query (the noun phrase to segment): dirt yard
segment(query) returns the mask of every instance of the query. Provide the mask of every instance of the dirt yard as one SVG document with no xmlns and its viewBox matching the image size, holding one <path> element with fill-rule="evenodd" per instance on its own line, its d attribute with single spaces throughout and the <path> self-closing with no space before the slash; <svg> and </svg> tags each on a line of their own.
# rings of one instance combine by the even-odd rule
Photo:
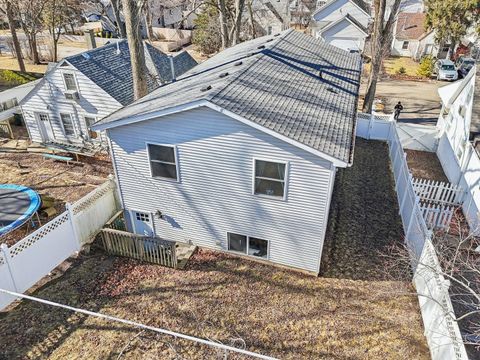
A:
<svg viewBox="0 0 480 360">
<path fill-rule="evenodd" d="M 379 273 L 376 251 L 389 242 L 401 240 L 401 233 L 388 165 L 385 161 L 386 149 L 382 143 L 357 140 L 355 166 L 339 175 L 334 203 L 337 233 L 327 277 L 317 277 L 208 250 L 199 250 L 188 263 L 186 270 L 175 270 L 122 258 L 108 257 L 99 250 L 77 258 L 65 274 L 34 292 L 35 296 L 209 339 L 236 346 L 244 345 L 249 350 L 285 359 L 429 359 L 429 353 L 424 337 L 417 299 L 409 282 L 383 281 Z M 6 359 L 22 358 L 77 359 L 214 359 L 222 355 L 213 350 L 184 341 L 140 331 L 134 328 L 79 315 L 30 302 L 24 302 L 8 313 L 0 314 L 0 353 Z M 228 359 L 245 359 L 238 355 Z M 355 231 L 348 230 L 349 222 Z"/>
<path fill-rule="evenodd" d="M 17 184 L 30 187 L 37 191 L 42 197 L 48 196 L 54 198 L 54 206 L 57 213 L 49 217 L 40 212 L 42 223 L 64 211 L 66 202 L 74 202 L 93 190 L 97 186 L 105 181 L 109 174 L 114 172 L 107 158 L 89 159 L 84 159 L 83 166 L 75 165 L 68 165 L 63 162 L 56 162 L 44 159 L 41 155 L 30 153 L 0 153 L 0 183 Z M 4 242 L 10 245 L 19 240 L 34 230 L 30 225 L 26 225 L 0 238 L 0 243 Z"/>
<path fill-rule="evenodd" d="M 433 180 L 447 182 L 449 181 L 443 171 L 443 169 L 438 158 L 435 153 L 421 151 L 411 150 L 406 149 L 405 151 L 407 155 L 407 161 L 410 171 L 414 177 Z"/>
</svg>

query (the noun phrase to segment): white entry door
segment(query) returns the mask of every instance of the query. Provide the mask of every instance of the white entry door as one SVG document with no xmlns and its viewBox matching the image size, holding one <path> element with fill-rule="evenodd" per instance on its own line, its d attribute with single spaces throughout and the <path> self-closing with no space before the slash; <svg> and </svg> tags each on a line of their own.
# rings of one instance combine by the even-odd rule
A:
<svg viewBox="0 0 480 360">
<path fill-rule="evenodd" d="M 44 113 L 38 113 L 37 116 L 37 122 L 40 134 L 43 142 L 54 140 L 55 138 L 52 126 L 48 114 Z"/>
<path fill-rule="evenodd" d="M 141 212 L 133 210 L 131 212 L 132 221 L 134 229 L 133 229 L 136 234 L 148 236 L 154 236 L 154 232 L 152 214 L 147 212 Z"/>
</svg>

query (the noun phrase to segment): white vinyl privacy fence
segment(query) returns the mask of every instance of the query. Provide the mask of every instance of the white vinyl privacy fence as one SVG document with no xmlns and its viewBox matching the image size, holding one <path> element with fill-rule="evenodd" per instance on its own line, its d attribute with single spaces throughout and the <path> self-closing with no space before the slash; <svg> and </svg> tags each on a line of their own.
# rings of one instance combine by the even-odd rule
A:
<svg viewBox="0 0 480 360">
<path fill-rule="evenodd" d="M 367 115 L 363 115 L 358 117 L 357 136 L 368 139 L 374 139 L 387 141 L 389 148 L 389 152 L 403 227 L 407 244 L 412 252 L 413 282 L 417 291 L 427 340 L 432 358 L 436 360 L 452 359 L 463 360 L 468 359 L 458 325 L 452 316 L 453 308 L 448 291 L 448 282 L 444 279 L 439 262 L 431 241 L 432 234 L 425 221 L 420 204 L 420 198 L 415 191 L 413 178 L 408 168 L 405 154 L 397 130 L 395 121 L 387 120 L 381 117 Z"/>
<path fill-rule="evenodd" d="M 116 199 L 116 186 L 112 178 L 78 201 L 72 204 L 67 204 L 67 210 L 9 248 L 6 244 L 0 245 L 0 288 L 23 293 L 31 287 L 74 253 L 80 250 L 82 246 L 92 240 L 94 236 L 103 226 L 119 209 Z M 14 298 L 5 294 L 0 294 L 0 311 L 12 302 Z"/>
</svg>

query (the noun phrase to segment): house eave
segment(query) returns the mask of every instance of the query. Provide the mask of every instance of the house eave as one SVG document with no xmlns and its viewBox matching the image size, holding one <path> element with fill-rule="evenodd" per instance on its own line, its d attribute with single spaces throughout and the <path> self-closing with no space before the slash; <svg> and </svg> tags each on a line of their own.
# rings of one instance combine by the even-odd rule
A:
<svg viewBox="0 0 480 360">
<path fill-rule="evenodd" d="M 91 126 L 92 130 L 99 131 L 111 129 L 118 127 L 136 123 L 164 116 L 186 111 L 201 107 L 206 107 L 219 112 L 227 116 L 243 123 L 301 149 L 313 154 L 330 162 L 336 167 L 344 168 L 350 166 L 350 162 L 346 162 L 301 143 L 274 131 L 266 128 L 247 119 L 208 101 L 208 100 L 203 99 L 157 111 L 153 111 L 149 113 L 136 116 L 129 117 L 108 123 L 95 125 Z"/>
</svg>

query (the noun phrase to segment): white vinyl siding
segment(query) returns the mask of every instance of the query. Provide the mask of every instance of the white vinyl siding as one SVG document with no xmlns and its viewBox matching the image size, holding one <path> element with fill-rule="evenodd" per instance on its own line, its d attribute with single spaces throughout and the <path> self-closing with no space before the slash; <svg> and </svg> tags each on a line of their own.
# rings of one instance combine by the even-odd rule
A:
<svg viewBox="0 0 480 360">
<path fill-rule="evenodd" d="M 123 203 L 126 210 L 137 209 L 154 213 L 161 210 L 163 218 L 154 217 L 154 226 L 157 236 L 167 239 L 193 243 L 202 246 L 228 250 L 227 233 L 241 234 L 255 238 L 268 240 L 270 261 L 314 272 L 318 272 L 326 225 L 327 205 L 335 171 L 330 162 L 213 110 L 200 108 L 164 117 L 110 129 L 109 133 Z M 287 171 L 288 185 L 285 201 L 252 195 L 252 165 L 255 158 L 265 158 L 288 163 Z M 181 176 L 178 182 L 151 178 L 146 143 L 159 143 L 176 147 Z"/>
<path fill-rule="evenodd" d="M 77 70 L 72 68 L 68 71 L 75 74 L 76 83 L 82 95 L 79 101 L 75 102 L 65 99 L 64 93 L 65 89 L 65 84 L 63 76 L 64 68 L 58 68 L 46 75 L 39 86 L 23 99 L 22 112 L 32 141 L 37 142 L 41 142 L 41 138 L 35 117 L 35 112 L 47 113 L 51 122 L 55 138 L 50 140 L 62 141 L 81 142 L 80 134 L 87 135 L 88 131 L 87 127 L 83 118 L 86 116 L 93 116 L 100 119 L 106 116 L 122 107 L 119 103 L 89 79 Z M 67 138 L 64 133 L 60 117 L 60 113 L 72 114 L 73 119 L 77 126 L 77 138 Z"/>
<path fill-rule="evenodd" d="M 325 42 L 342 49 L 347 51 L 352 50 L 356 50 L 363 51 L 365 42 L 366 35 L 360 30 L 355 26 L 348 21 L 346 20 L 340 22 L 328 29 L 321 33 L 321 37 L 325 40 Z"/>
<path fill-rule="evenodd" d="M 357 6 L 353 4 L 347 0 L 335 0 L 337 1 L 332 1 L 323 9 L 319 12 L 313 15 L 314 21 L 325 23 L 331 23 L 336 21 L 342 18 L 347 14 L 348 14 L 357 21 L 365 27 L 367 27 L 369 22 L 370 16 L 366 14 Z"/>
</svg>

